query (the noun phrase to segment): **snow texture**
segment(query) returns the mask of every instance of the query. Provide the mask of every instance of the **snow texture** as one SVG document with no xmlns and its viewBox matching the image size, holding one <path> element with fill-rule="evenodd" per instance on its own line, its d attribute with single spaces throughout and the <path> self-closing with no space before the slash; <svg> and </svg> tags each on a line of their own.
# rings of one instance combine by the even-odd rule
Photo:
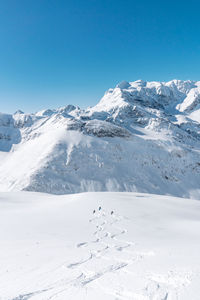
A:
<svg viewBox="0 0 200 300">
<path fill-rule="evenodd" d="M 12 192 L 8 193 L 0 193 L 0 239 L 1 243 L 0 252 L 0 300 L 95 300 L 189 300 L 199 300 L 200 268 L 199 262 L 200 244 L 200 202 L 195 200 L 148 194 L 130 193 L 88 193 L 59 196 L 27 192 Z"/>
<path fill-rule="evenodd" d="M 147 82 L 139 80 L 134 82 L 121 82 L 113 89 L 109 89 L 97 105 L 84 110 L 71 105 L 52 110 L 48 109 L 32 114 L 26 114 L 19 110 L 14 115 L 0 114 L 0 191 L 18 191 L 23 190 L 61 194 L 94 191 L 114 191 L 141 192 L 172 195 L 182 197 L 200 199 L 200 116 L 200 82 L 175 80 L 168 82 Z"/>
</svg>

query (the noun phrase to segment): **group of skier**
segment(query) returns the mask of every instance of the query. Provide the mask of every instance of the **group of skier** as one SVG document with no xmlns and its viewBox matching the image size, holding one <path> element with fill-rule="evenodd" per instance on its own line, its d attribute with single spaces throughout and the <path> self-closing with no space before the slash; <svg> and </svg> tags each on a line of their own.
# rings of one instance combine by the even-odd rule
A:
<svg viewBox="0 0 200 300">
<path fill-rule="evenodd" d="M 99 206 L 98 211 L 101 211 L 102 207 L 101 209 L 101 206 Z M 109 214 L 113 215 L 114 213 L 114 211 L 110 211 L 112 212 Z M 96 212 L 96 210 L 93 210 L 93 214 L 97 213 Z"/>
</svg>

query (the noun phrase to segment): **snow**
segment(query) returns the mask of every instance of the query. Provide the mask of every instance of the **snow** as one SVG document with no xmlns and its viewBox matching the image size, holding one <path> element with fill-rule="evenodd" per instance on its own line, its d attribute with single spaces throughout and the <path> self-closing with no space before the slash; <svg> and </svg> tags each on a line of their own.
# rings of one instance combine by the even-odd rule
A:
<svg viewBox="0 0 200 300">
<path fill-rule="evenodd" d="M 181 104 L 179 104 L 178 108 L 181 112 L 186 111 L 191 111 L 195 109 L 199 109 L 200 107 L 200 87 L 193 89 L 187 94 L 187 96 Z"/>
<path fill-rule="evenodd" d="M 14 127 L 14 120 L 12 115 L 0 113 L 0 150 L 6 152 L 10 151 L 13 144 L 15 144 L 19 143 L 21 139 L 21 135 L 19 129 Z"/>
<path fill-rule="evenodd" d="M 199 264 L 200 240 L 200 202 L 195 200 L 138 193 L 88 193 L 59 196 L 28 192 L 12 192 L 8 193 L 0 193 L 0 283 L 0 300 L 20 300 L 28 299 L 33 300 L 98 299 L 175 300 L 199 300 L 200 268 Z M 93 215 L 93 210 L 97 211 Z M 115 212 L 111 216 L 111 211 Z"/>
<path fill-rule="evenodd" d="M 167 82 L 149 82 L 138 80 L 133 82 L 122 81 L 114 88 L 108 90 L 98 104 L 84 110 L 70 104 L 59 108 L 42 110 L 36 113 L 27 114 L 19 110 L 13 115 L 0 113 L 0 300 L 77 300 L 81 299 L 96 300 L 199 300 L 200 268 L 199 264 L 200 242 L 200 202 L 195 199 L 200 199 L 200 82 L 175 80 Z"/>
<path fill-rule="evenodd" d="M 92 191 L 111 191 L 142 192 L 158 194 L 167 194 L 180 197 L 192 197 L 200 199 L 199 185 L 200 179 L 200 162 L 199 158 L 200 144 L 199 102 L 200 88 L 200 82 L 175 80 L 168 82 L 149 82 L 138 80 L 134 82 L 121 82 L 114 88 L 108 90 L 98 104 L 82 111 L 79 107 L 69 105 L 59 108 L 43 110 L 34 114 L 28 114 L 18 111 L 13 115 L 0 114 L 0 159 L 0 191 L 18 191 L 22 190 L 62 194 Z"/>
<path fill-rule="evenodd" d="M 189 113 L 189 118 L 199 123 L 200 123 L 200 109 L 198 109 L 196 110 L 190 114 Z"/>
<path fill-rule="evenodd" d="M 127 89 L 131 86 L 129 82 L 125 81 L 123 81 L 117 85 L 118 88 L 123 89 Z"/>
</svg>

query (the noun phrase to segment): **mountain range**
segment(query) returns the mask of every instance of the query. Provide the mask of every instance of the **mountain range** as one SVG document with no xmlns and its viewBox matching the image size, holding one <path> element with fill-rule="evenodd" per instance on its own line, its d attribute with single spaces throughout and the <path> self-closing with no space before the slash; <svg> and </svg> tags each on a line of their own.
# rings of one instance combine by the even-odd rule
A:
<svg viewBox="0 0 200 300">
<path fill-rule="evenodd" d="M 140 80 L 132 82 L 123 81 L 114 88 L 108 90 L 97 105 L 84 109 L 71 105 L 55 109 L 48 109 L 30 114 L 25 113 L 20 110 L 13 114 L 0 113 L 0 191 L 24 190 L 60 194 L 94 191 L 122 191 L 161 194 L 200 199 L 200 81 L 189 81 L 174 80 L 167 82 L 148 82 Z"/>
</svg>

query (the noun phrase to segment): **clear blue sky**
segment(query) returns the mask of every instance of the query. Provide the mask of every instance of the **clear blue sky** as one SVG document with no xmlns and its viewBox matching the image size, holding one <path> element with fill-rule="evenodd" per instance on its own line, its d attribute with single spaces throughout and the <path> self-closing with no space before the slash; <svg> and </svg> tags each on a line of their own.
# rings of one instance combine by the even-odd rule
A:
<svg viewBox="0 0 200 300">
<path fill-rule="evenodd" d="M 103 95 L 106 89 L 113 87 L 122 80 L 133 81 L 138 79 L 167 81 L 175 78 L 184 79 L 200 80 L 200 6 L 199 1 L 174 1 L 95 0 L 0 0 L 0 112 L 13 112 L 19 108 L 27 112 L 33 112 L 45 108 L 59 107 L 70 103 L 83 107 L 96 104 Z"/>
</svg>

